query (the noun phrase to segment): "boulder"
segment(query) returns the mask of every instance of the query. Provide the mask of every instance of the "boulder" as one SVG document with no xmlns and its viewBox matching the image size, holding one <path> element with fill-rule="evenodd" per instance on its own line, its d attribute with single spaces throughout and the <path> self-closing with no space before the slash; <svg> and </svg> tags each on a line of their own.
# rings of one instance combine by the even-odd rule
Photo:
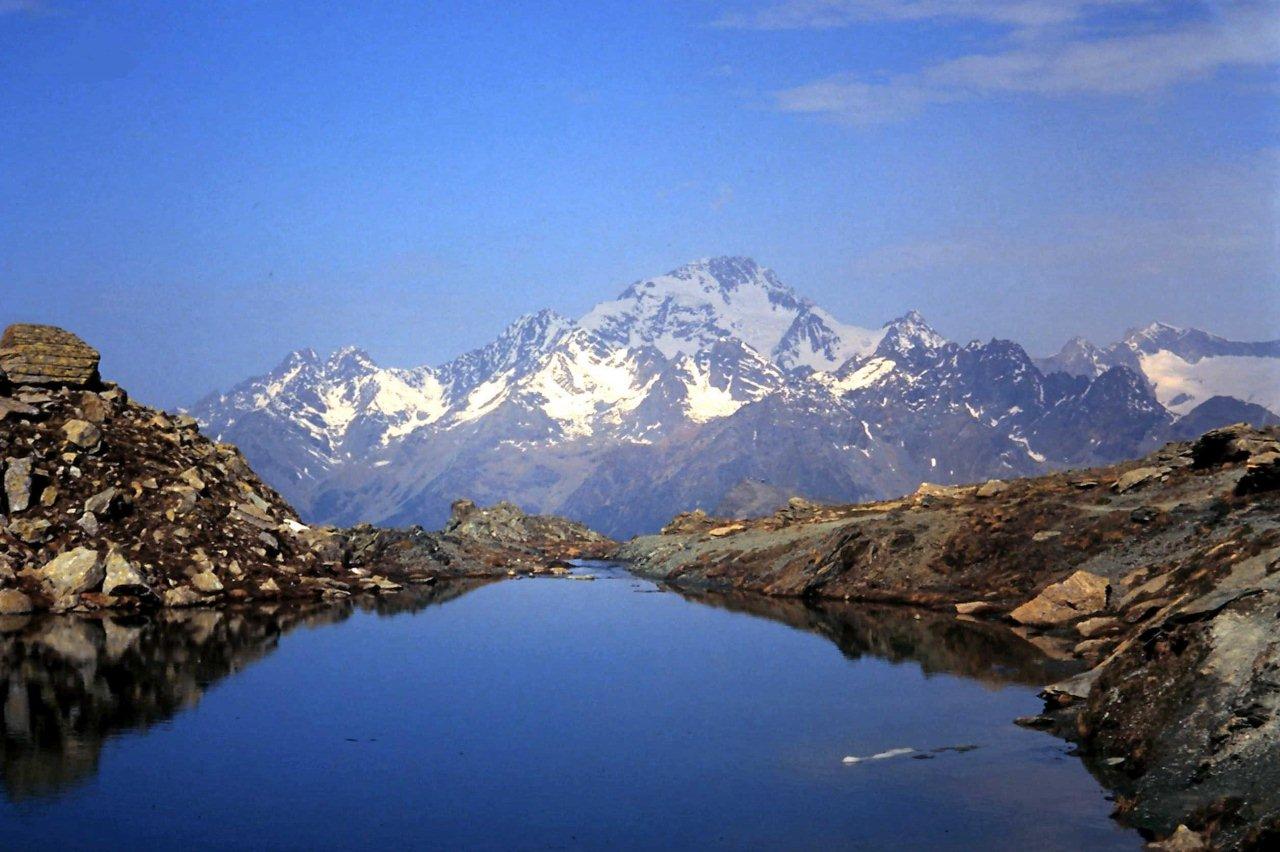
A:
<svg viewBox="0 0 1280 852">
<path fill-rule="evenodd" d="M 34 606 L 30 598 L 22 592 L 15 589 L 0 590 L 0 615 L 19 615 L 34 611 Z"/>
<path fill-rule="evenodd" d="M 955 609 L 958 615 L 978 616 L 992 614 L 1000 611 L 999 607 L 991 602 L 983 601 L 973 601 L 971 602 L 964 602 L 955 604 Z"/>
<path fill-rule="evenodd" d="M 1087 619 L 1078 623 L 1076 627 L 1077 632 L 1085 639 L 1093 639 L 1105 635 L 1119 632 L 1123 626 L 1121 621 L 1113 617 L 1101 616 Z"/>
<path fill-rule="evenodd" d="M 991 479 L 979 486 L 974 495 L 979 498 L 990 498 L 998 495 L 1008 490 L 1010 486 L 1005 482 L 995 479 Z"/>
<path fill-rule="evenodd" d="M 1267 450 L 1250 456 L 1247 462 L 1245 474 L 1238 482 L 1234 490 L 1237 495 L 1244 495 L 1280 489 L 1280 452 Z"/>
<path fill-rule="evenodd" d="M 15 324 L 8 327 L 0 338 L 0 369 L 13 384 L 85 387 L 98 383 L 99 353 L 71 332 L 53 326 L 29 324 Z"/>
<path fill-rule="evenodd" d="M 1139 487 L 1170 472 L 1170 468 L 1164 467 L 1139 467 L 1125 473 L 1118 478 L 1112 487 L 1117 493 L 1124 493 Z"/>
<path fill-rule="evenodd" d="M 1264 437 L 1254 428 L 1246 423 L 1239 423 L 1209 431 L 1196 440 L 1191 448 L 1190 453 L 1193 465 L 1198 468 L 1207 468 L 1246 460 L 1251 454 L 1275 447 L 1275 441 Z"/>
<path fill-rule="evenodd" d="M 105 577 L 102 588 L 103 592 L 108 595 L 144 595 L 151 593 L 145 578 L 134 564 L 129 561 L 119 550 L 113 549 L 108 554 L 105 565 Z"/>
<path fill-rule="evenodd" d="M 79 547 L 61 554 L 36 572 L 45 588 L 58 603 L 64 603 L 72 600 L 82 593 L 93 591 L 101 584 L 105 576 L 103 561 L 98 551 L 89 548 Z"/>
<path fill-rule="evenodd" d="M 278 525 L 278 521 L 265 511 L 253 503 L 238 503 L 230 512 L 230 517 L 244 522 L 256 527 L 261 530 L 274 530 Z"/>
<path fill-rule="evenodd" d="M 1065 580 L 1047 587 L 1038 595 L 1011 612 L 1010 617 L 1019 623 L 1030 626 L 1052 627 L 1072 622 L 1078 619 L 1105 611 L 1109 603 L 1110 584 L 1107 579 L 1083 570 L 1078 570 Z"/>
<path fill-rule="evenodd" d="M 179 586 L 165 591 L 162 597 L 163 606 L 177 608 L 196 606 L 204 602 L 202 596 L 189 586 Z"/>
<path fill-rule="evenodd" d="M 4 487 L 9 513 L 15 513 L 24 511 L 30 506 L 32 491 L 33 458 L 28 457 L 19 459 L 9 459 L 4 466 Z"/>
<path fill-rule="evenodd" d="M 83 418 L 95 424 L 101 424 L 106 420 L 108 413 L 108 404 L 101 396 L 91 391 L 82 392 L 78 401 L 78 408 Z"/>
<path fill-rule="evenodd" d="M 188 486 L 198 492 L 202 492 L 206 489 L 206 484 L 199 474 L 195 467 L 184 470 L 178 477 Z"/>
<path fill-rule="evenodd" d="M 95 448 L 100 442 L 102 437 L 101 430 L 95 425 L 86 420 L 78 419 L 66 421 L 62 430 L 68 443 L 87 450 Z"/>
<path fill-rule="evenodd" d="M 0 397 L 0 423 L 11 416 L 15 419 L 36 417 L 39 413 L 38 409 L 21 401 L 7 397 Z"/>
<path fill-rule="evenodd" d="M 191 579 L 192 587 L 204 594 L 214 594 L 223 590 L 223 585 L 216 575 L 212 570 L 204 570 L 194 575 Z"/>
<path fill-rule="evenodd" d="M 1161 852 L 1198 852 L 1209 849 L 1210 845 L 1201 834 L 1191 830 L 1185 825 L 1179 825 L 1175 831 L 1166 839 L 1148 844 L 1146 849 Z"/>
<path fill-rule="evenodd" d="M 39 518 L 33 519 L 20 519 L 12 521 L 7 528 L 8 532 L 20 540 L 28 544 L 36 544 L 43 541 L 52 525 L 49 521 Z"/>
<path fill-rule="evenodd" d="M 96 516 L 93 512 L 85 511 L 77 521 L 77 526 L 89 536 L 96 536 L 100 530 L 100 525 Z"/>
<path fill-rule="evenodd" d="M 100 516 L 107 516 L 115 513 L 120 507 L 123 501 L 121 493 L 116 487 L 109 487 L 91 496 L 85 502 L 83 508 L 85 512 Z"/>
</svg>

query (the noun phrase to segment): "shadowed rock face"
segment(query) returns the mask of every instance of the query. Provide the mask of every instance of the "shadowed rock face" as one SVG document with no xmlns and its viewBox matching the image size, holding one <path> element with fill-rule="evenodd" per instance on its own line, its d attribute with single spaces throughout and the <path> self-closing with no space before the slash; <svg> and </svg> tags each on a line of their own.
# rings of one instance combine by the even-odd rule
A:
<svg viewBox="0 0 1280 852">
<path fill-rule="evenodd" d="M 151 617 L 0 616 L 0 783 L 11 800 L 57 794 L 94 775 L 105 740 L 119 732 L 147 728 L 197 704 L 208 687 L 274 651 L 281 637 L 297 627 L 337 623 L 358 609 L 349 602 L 338 606 L 269 607 L 232 610 L 163 610 Z M 388 615 L 415 611 L 451 600 L 482 585 L 484 581 L 462 581 L 390 596 L 358 599 L 361 608 Z"/>
<path fill-rule="evenodd" d="M 98 377 L 99 353 L 71 332 L 53 326 L 29 324 L 15 324 L 8 327 L 0 338 L 0 380 L 6 379 L 13 384 L 84 387 L 96 384 Z"/>
</svg>

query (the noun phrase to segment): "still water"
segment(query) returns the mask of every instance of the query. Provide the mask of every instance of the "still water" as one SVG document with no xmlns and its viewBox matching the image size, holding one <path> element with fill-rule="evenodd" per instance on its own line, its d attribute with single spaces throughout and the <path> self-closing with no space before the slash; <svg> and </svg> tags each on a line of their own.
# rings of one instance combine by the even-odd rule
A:
<svg viewBox="0 0 1280 852">
<path fill-rule="evenodd" d="M 591 565 L 594 582 L 547 578 L 423 590 L 349 609 L 174 613 L 136 620 L 0 619 L 0 697 L 3 701 L 0 832 L 5 848 L 881 848 L 1136 849 L 1140 839 L 1111 822 L 1104 792 L 1062 741 L 1012 725 L 1013 717 L 1038 711 L 1037 688 L 1064 672 L 1005 630 L 907 610 L 846 605 L 814 609 L 797 602 L 715 597 L 693 599 L 661 591 L 613 566 Z M 841 759 L 909 748 L 914 752 L 848 765 Z"/>
</svg>

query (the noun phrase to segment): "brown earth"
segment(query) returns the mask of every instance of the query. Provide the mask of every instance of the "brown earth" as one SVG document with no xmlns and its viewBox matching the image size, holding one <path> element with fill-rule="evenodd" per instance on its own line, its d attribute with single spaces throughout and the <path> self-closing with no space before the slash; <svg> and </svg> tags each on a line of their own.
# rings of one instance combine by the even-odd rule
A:
<svg viewBox="0 0 1280 852">
<path fill-rule="evenodd" d="M 1221 848 L 1264 848 L 1280 837 L 1280 496 L 1280 431 L 1237 426 L 1209 433 L 1194 443 L 1172 444 L 1142 460 L 1105 468 L 970 486 L 927 486 L 901 500 L 851 506 L 819 506 L 799 500 L 769 517 L 750 520 L 680 515 L 659 535 L 635 538 L 619 551 L 636 572 L 684 589 L 731 590 L 758 595 L 910 604 L 965 618 L 1001 618 L 1047 651 L 1092 665 L 1086 673 L 1046 688 L 1047 716 L 1030 721 L 1076 739 L 1091 767 L 1120 794 L 1117 816 L 1153 837 L 1168 837 L 1183 824 L 1202 841 Z"/>
</svg>

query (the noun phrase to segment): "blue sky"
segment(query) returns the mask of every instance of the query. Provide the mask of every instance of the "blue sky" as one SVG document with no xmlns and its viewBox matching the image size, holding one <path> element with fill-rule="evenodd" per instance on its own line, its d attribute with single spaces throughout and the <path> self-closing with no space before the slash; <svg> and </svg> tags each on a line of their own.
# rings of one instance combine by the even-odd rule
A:
<svg viewBox="0 0 1280 852">
<path fill-rule="evenodd" d="M 104 372 L 155 404 L 178 405 L 272 365 L 289 349 L 359 343 L 384 364 L 438 363 L 486 341 L 517 315 L 546 306 L 576 316 L 632 281 L 713 254 L 750 254 L 844 320 L 874 326 L 915 307 L 953 339 L 1010 337 L 1041 353 L 1077 332 L 1104 342 L 1154 318 L 1247 339 L 1280 337 L 1280 251 L 1278 247 L 1280 4 L 1141 0 L 690 0 L 679 2 L 328 3 L 0 1 L 0 321 L 33 320 L 66 324 L 104 351 Z"/>
</svg>

